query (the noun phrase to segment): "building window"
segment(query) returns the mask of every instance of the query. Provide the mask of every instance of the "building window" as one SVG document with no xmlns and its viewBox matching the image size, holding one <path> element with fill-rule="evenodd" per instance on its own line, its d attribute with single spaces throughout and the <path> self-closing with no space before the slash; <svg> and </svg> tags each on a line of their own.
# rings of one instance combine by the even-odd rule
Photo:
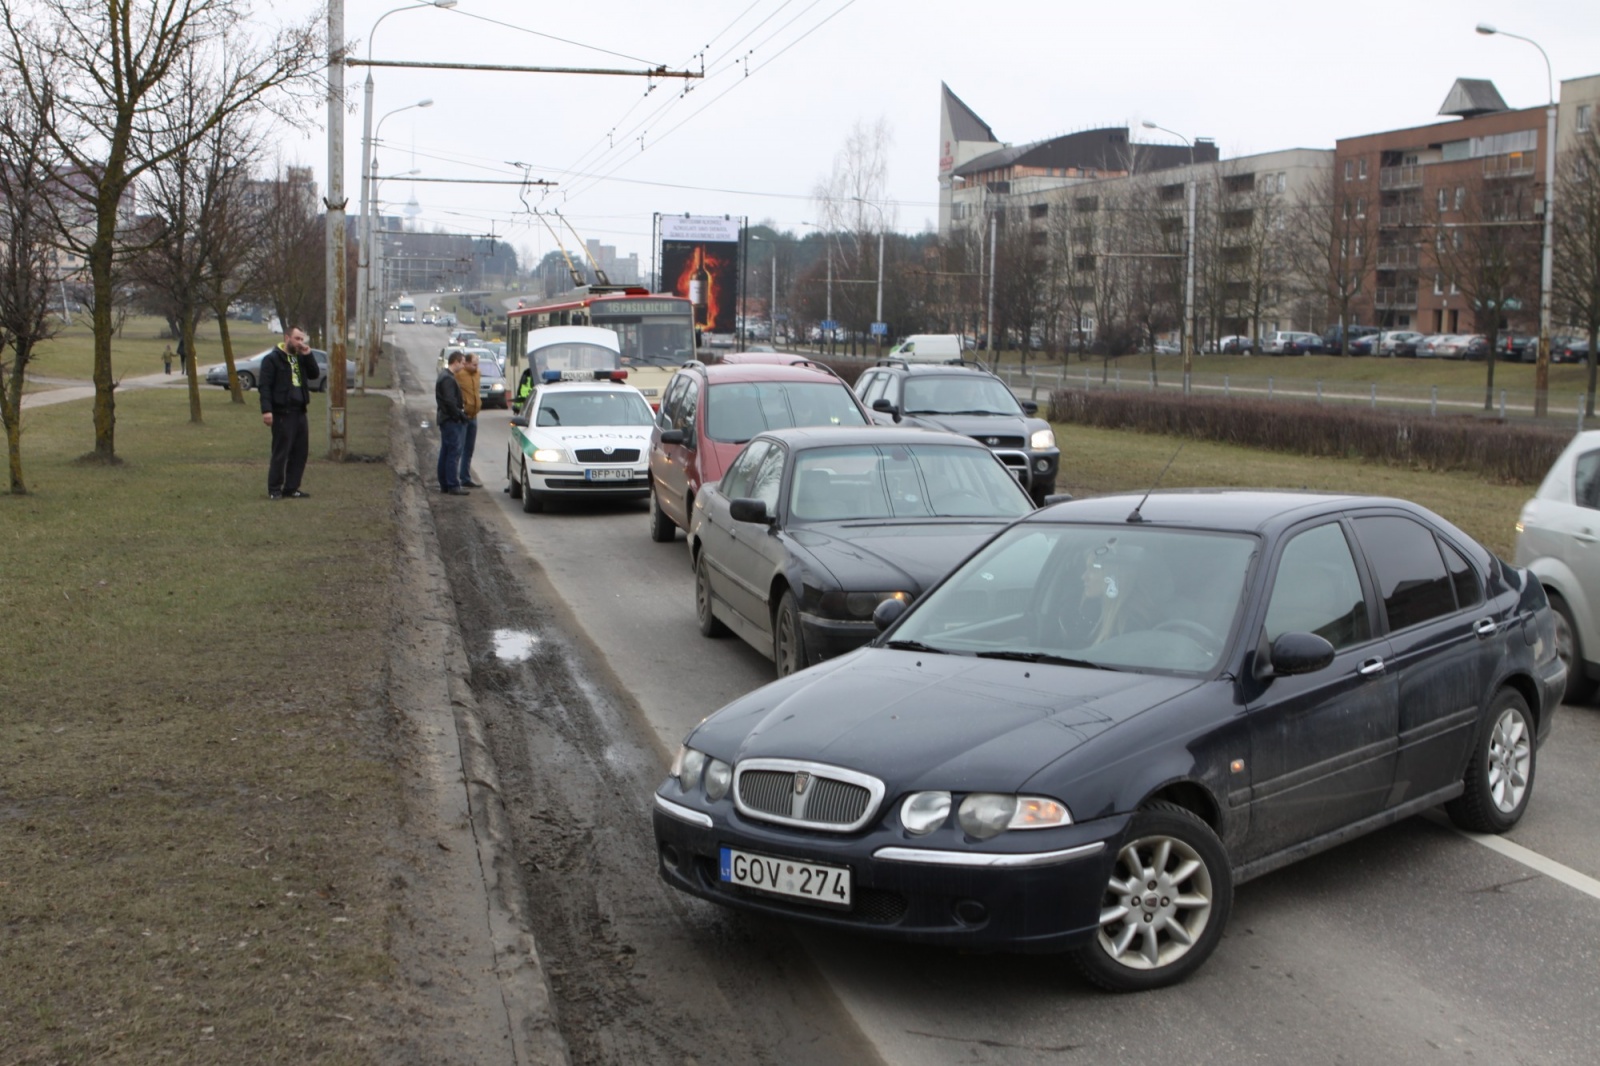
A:
<svg viewBox="0 0 1600 1066">
<path fill-rule="evenodd" d="M 1435 295 L 1443 295 L 1443 291 L 1442 278 L 1440 274 L 1435 273 L 1433 281 L 1433 291 Z"/>
<path fill-rule="evenodd" d="M 1454 199 L 1454 206 L 1457 211 L 1462 210 L 1465 200 L 1465 190 L 1464 186 L 1457 186 L 1455 190 Z"/>
<path fill-rule="evenodd" d="M 1348 182 L 1353 179 L 1354 161 L 1346 159 L 1344 166 L 1344 180 Z"/>
<path fill-rule="evenodd" d="M 1576 107 L 1576 130 L 1579 132 L 1585 132 L 1589 131 L 1592 109 L 1592 105 L 1584 104 Z"/>
<path fill-rule="evenodd" d="M 1364 181 L 1368 175 L 1368 162 L 1365 158 L 1359 159 L 1359 178 Z"/>
<path fill-rule="evenodd" d="M 1364 237 L 1358 234 L 1354 239 L 1354 248 L 1355 256 L 1359 258 L 1363 255 L 1364 249 Z"/>
<path fill-rule="evenodd" d="M 1437 209 L 1441 212 L 1448 210 L 1448 197 L 1447 190 L 1440 188 L 1437 192 L 1436 196 L 1437 204 Z"/>
<path fill-rule="evenodd" d="M 1366 216 L 1365 205 L 1365 197 L 1358 197 L 1356 211 L 1357 212 L 1356 217 L 1363 220 Z"/>
<path fill-rule="evenodd" d="M 1277 176 L 1277 182 L 1276 187 L 1278 192 L 1281 193 L 1285 191 L 1286 187 L 1286 172 L 1280 172 Z"/>
<path fill-rule="evenodd" d="M 1047 217 L 1049 206 L 1047 203 L 1029 205 L 1029 217 L 1034 219 Z"/>
</svg>

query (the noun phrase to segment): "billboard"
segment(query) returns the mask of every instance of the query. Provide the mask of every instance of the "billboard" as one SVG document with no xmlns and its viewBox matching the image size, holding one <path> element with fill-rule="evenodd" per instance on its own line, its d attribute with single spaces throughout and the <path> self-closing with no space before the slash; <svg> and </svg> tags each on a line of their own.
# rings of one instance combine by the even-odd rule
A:
<svg viewBox="0 0 1600 1066">
<path fill-rule="evenodd" d="M 717 216 L 661 216 L 661 279 L 664 290 L 689 299 L 693 305 L 696 328 L 708 333 L 733 333 L 736 329 L 737 319 L 739 243 L 741 220 Z"/>
</svg>

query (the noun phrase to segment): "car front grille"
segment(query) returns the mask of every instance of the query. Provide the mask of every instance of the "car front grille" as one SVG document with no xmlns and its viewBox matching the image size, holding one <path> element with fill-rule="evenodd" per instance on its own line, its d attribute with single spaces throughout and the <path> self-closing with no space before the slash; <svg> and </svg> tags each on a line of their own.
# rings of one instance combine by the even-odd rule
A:
<svg viewBox="0 0 1600 1066">
<path fill-rule="evenodd" d="M 575 450 L 576 461 L 580 463 L 632 463 L 638 460 L 640 453 L 637 448 L 629 449 L 614 449 L 609 454 L 598 448 L 589 448 Z"/>
<path fill-rule="evenodd" d="M 1024 438 L 1020 436 L 994 435 L 973 435 L 973 438 L 991 448 L 1022 448 L 1024 444 Z"/>
<path fill-rule="evenodd" d="M 875 779 L 837 767 L 786 760 L 764 759 L 741 764 L 736 773 L 735 800 L 742 812 L 754 818 L 790 825 L 836 832 L 848 832 L 860 828 L 874 814 L 877 803 L 883 795 L 883 785 Z"/>
</svg>

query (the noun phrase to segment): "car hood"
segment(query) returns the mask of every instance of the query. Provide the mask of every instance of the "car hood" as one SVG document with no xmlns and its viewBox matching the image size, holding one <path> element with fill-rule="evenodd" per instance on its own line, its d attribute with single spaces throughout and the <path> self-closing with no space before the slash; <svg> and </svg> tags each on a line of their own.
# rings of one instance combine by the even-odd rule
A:
<svg viewBox="0 0 1600 1066">
<path fill-rule="evenodd" d="M 922 523 L 892 522 L 846 522 L 819 524 L 791 530 L 788 536 L 847 591 L 904 591 L 919 595 L 941 579 L 972 552 L 1013 521 L 1010 517 L 974 520 L 964 519 Z"/>
<path fill-rule="evenodd" d="M 553 440 L 570 449 L 604 448 L 608 447 L 638 449 L 642 452 L 648 447 L 652 428 L 647 425 L 638 427 L 539 427 L 537 433 L 541 438 Z"/>
<path fill-rule="evenodd" d="M 1013 415 L 912 415 L 907 420 L 922 426 L 943 429 L 980 440 L 989 436 L 1020 436 L 1026 440 L 1032 430 L 1026 417 Z"/>
<path fill-rule="evenodd" d="M 689 742 L 715 757 L 733 761 L 758 757 L 804 759 L 853 769 L 883 779 L 891 796 L 910 789 L 1017 790 L 1052 763 L 1116 725 L 1201 685 L 1197 679 L 1064 667 L 869 647 L 761 688 L 731 703 L 697 727 Z"/>
</svg>

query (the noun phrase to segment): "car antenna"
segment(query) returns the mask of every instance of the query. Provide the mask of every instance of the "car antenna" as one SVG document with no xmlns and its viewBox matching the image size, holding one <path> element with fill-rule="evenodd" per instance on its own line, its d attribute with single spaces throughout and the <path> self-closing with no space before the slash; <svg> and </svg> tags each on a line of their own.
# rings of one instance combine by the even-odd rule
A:
<svg viewBox="0 0 1600 1066">
<path fill-rule="evenodd" d="M 1185 444 L 1180 444 L 1178 448 L 1169 459 L 1153 483 L 1127 518 L 1127 523 L 1140 523 L 1146 521 L 1142 516 L 1141 511 L 1150 494 L 1160 483 L 1165 474 L 1182 450 Z"/>
</svg>

